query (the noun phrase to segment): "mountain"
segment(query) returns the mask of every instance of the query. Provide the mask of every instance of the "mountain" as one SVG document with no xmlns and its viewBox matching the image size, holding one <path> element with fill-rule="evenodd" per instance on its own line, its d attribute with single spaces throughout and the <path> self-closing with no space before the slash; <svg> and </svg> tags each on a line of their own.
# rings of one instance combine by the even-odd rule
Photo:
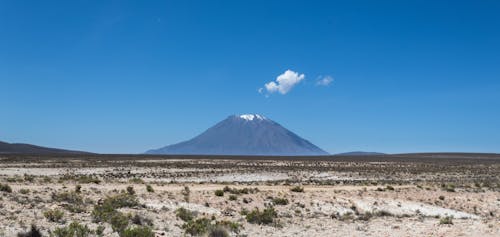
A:
<svg viewBox="0 0 500 237">
<path fill-rule="evenodd" d="M 263 116 L 256 114 L 246 114 L 242 115 L 233 115 L 218 123 L 201 134 L 187 141 L 168 146 L 158 149 L 146 151 L 147 154 L 171 154 L 226 155 L 259 155 L 288 156 L 311 155 L 328 155 L 328 153 L 283 127 L 279 124 Z"/>
<path fill-rule="evenodd" d="M 67 150 L 52 148 L 43 147 L 29 144 L 15 143 L 11 143 L 1 142 L 0 140 L 0 154 L 16 153 L 19 154 L 23 153 L 24 154 L 83 154 L 87 152 L 75 151 Z"/>
<path fill-rule="evenodd" d="M 353 152 L 339 153 L 334 155 L 339 156 L 364 156 L 381 155 L 386 155 L 385 153 L 373 152 L 372 152 L 354 151 Z"/>
</svg>

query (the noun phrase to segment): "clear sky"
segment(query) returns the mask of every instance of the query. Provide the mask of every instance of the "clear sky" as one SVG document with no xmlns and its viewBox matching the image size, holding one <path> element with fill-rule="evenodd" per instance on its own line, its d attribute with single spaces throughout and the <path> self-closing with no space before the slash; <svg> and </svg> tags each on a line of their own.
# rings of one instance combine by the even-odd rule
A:
<svg viewBox="0 0 500 237">
<path fill-rule="evenodd" d="M 258 113 L 272 119 L 331 153 L 360 150 L 394 153 L 447 151 L 500 152 L 500 0 L 468 1 L 105 1 L 34 1 L 2 0 L 0 4 L 0 140 L 106 153 L 138 153 L 191 138 L 231 114 Z"/>
</svg>

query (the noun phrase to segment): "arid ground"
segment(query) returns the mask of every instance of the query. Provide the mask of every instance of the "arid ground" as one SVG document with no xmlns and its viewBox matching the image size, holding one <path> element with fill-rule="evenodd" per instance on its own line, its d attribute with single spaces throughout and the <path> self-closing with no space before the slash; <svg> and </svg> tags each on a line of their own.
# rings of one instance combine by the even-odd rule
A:
<svg viewBox="0 0 500 237">
<path fill-rule="evenodd" d="M 240 236 L 485 236 L 500 236 L 500 155 L 474 154 L 410 154 L 360 157 L 256 157 L 77 155 L 70 156 L 0 155 L 0 236 L 29 236 L 30 231 L 39 231 L 44 236 L 73 236 L 68 234 L 76 231 L 84 236 L 158 236 Z"/>
</svg>

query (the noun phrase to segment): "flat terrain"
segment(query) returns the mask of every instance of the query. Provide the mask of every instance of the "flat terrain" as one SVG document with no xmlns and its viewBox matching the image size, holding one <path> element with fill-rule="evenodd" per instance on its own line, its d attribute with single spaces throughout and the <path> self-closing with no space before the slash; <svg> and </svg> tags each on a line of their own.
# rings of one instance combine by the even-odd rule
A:
<svg viewBox="0 0 500 237">
<path fill-rule="evenodd" d="M 490 154 L 429 153 L 417 154 L 362 156 L 295 157 L 172 156 L 90 155 L 0 155 L 0 236 L 15 236 L 21 232 L 28 232 L 34 223 L 44 236 L 65 236 L 61 233 L 77 226 L 91 236 L 136 236 L 129 233 L 152 230 L 156 236 L 205 236 L 216 231 L 227 232 L 231 236 L 500 236 L 500 155 Z"/>
</svg>

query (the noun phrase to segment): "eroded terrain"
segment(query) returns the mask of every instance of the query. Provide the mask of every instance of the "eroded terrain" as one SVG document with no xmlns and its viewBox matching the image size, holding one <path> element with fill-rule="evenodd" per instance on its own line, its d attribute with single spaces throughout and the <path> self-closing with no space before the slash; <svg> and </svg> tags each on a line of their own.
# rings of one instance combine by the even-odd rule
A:
<svg viewBox="0 0 500 237">
<path fill-rule="evenodd" d="M 500 236 L 500 157 L 493 155 L 482 157 L 466 155 L 422 155 L 367 157 L 339 157 L 324 159 L 264 159 L 237 157 L 199 157 L 107 156 L 68 157 L 0 155 L 0 236 L 15 236 L 31 231 L 33 223 L 44 236 L 71 236 L 63 234 L 77 230 L 92 236 L 169 236 L 268 236 Z"/>
</svg>

